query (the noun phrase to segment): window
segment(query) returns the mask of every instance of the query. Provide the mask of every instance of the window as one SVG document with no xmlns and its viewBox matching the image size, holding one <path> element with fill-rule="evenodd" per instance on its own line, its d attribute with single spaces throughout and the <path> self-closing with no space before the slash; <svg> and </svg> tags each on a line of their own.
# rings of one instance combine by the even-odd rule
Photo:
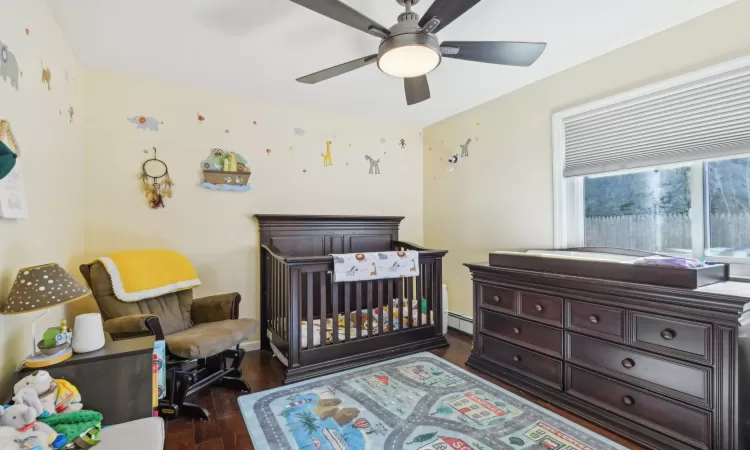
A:
<svg viewBox="0 0 750 450">
<path fill-rule="evenodd" d="M 715 161 L 705 163 L 706 199 L 705 215 L 706 229 L 706 254 L 712 257 L 729 257 L 750 258 L 750 157 L 737 158 Z"/>
<path fill-rule="evenodd" d="M 569 215 L 568 226 L 573 230 L 582 229 L 582 240 L 577 242 L 569 236 L 567 246 L 616 247 L 700 258 L 706 256 L 719 261 L 750 264 L 750 154 L 742 157 L 694 162 L 687 165 L 649 168 L 644 170 L 579 177 L 568 181 L 574 192 L 576 183 L 581 186 L 582 206 L 578 212 L 580 219 Z"/>
<path fill-rule="evenodd" d="M 678 254 L 690 254 L 692 249 L 691 225 L 690 220 L 691 193 L 690 166 L 684 166 L 670 169 L 655 169 L 615 175 L 594 176 L 584 177 L 584 245 L 592 247 L 615 247 Z"/>
<path fill-rule="evenodd" d="M 746 57 L 553 114 L 554 241 L 557 248 L 584 246 L 628 248 L 652 252 L 710 258 L 724 262 L 748 264 L 737 269 L 750 273 L 750 115 L 750 57 Z"/>
</svg>

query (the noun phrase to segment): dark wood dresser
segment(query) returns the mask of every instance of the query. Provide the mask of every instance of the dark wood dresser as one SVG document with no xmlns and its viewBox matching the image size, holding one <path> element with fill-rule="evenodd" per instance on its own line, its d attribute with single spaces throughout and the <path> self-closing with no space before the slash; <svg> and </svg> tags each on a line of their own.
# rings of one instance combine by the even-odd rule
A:
<svg viewBox="0 0 750 450">
<path fill-rule="evenodd" d="M 748 411 L 750 407 L 746 328 L 739 325 L 738 318 L 750 296 L 750 283 L 723 282 L 697 289 L 687 289 L 548 273 L 531 270 L 468 263 L 474 282 L 474 345 L 467 365 L 530 393 L 640 444 L 657 450 L 688 449 L 740 450 L 750 448 Z"/>
</svg>

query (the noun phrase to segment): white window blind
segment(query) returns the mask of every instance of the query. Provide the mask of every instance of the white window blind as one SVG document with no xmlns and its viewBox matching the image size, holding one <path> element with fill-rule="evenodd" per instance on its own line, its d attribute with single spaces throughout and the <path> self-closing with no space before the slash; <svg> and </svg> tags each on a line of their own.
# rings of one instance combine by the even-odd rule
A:
<svg viewBox="0 0 750 450">
<path fill-rule="evenodd" d="M 681 82 L 664 82 L 636 97 L 628 95 L 598 102 L 595 109 L 587 108 L 578 114 L 568 115 L 562 119 L 562 131 L 564 154 L 564 176 L 569 177 L 717 157 L 750 152 L 750 67 L 745 65 L 734 70 L 711 74 L 702 73 L 697 77 L 681 77 Z"/>
</svg>

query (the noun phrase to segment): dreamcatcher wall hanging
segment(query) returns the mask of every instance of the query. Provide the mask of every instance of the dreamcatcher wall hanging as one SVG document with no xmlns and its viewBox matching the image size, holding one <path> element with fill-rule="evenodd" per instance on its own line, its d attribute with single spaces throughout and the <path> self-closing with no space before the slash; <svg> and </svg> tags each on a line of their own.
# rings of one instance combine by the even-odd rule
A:
<svg viewBox="0 0 750 450">
<path fill-rule="evenodd" d="M 144 193 L 150 207 L 156 209 L 165 207 L 164 201 L 164 197 L 171 198 L 174 184 L 169 174 L 167 164 L 156 157 L 157 149 L 153 147 L 154 154 L 153 158 L 147 160 L 143 163 L 141 173 L 139 177 L 142 183 L 141 189 Z M 148 149 L 143 151 L 148 154 Z"/>
</svg>

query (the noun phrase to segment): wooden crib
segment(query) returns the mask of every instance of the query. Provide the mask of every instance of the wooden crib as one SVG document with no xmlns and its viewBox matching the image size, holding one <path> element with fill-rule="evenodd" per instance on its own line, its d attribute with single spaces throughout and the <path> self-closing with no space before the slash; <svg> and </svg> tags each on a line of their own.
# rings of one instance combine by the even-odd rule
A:
<svg viewBox="0 0 750 450">
<path fill-rule="evenodd" d="M 398 240 L 399 224 L 404 217 L 255 215 L 259 223 L 261 251 L 261 348 L 275 353 L 285 366 L 285 383 L 290 383 L 412 353 L 449 345 L 442 333 L 442 258 L 448 251 L 430 250 Z M 391 250 L 415 250 L 419 252 L 419 277 L 332 283 L 333 260 L 330 254 L 386 251 Z M 397 311 L 400 317 L 395 325 L 393 318 Z M 303 336 L 303 320 L 307 326 Z"/>
</svg>

